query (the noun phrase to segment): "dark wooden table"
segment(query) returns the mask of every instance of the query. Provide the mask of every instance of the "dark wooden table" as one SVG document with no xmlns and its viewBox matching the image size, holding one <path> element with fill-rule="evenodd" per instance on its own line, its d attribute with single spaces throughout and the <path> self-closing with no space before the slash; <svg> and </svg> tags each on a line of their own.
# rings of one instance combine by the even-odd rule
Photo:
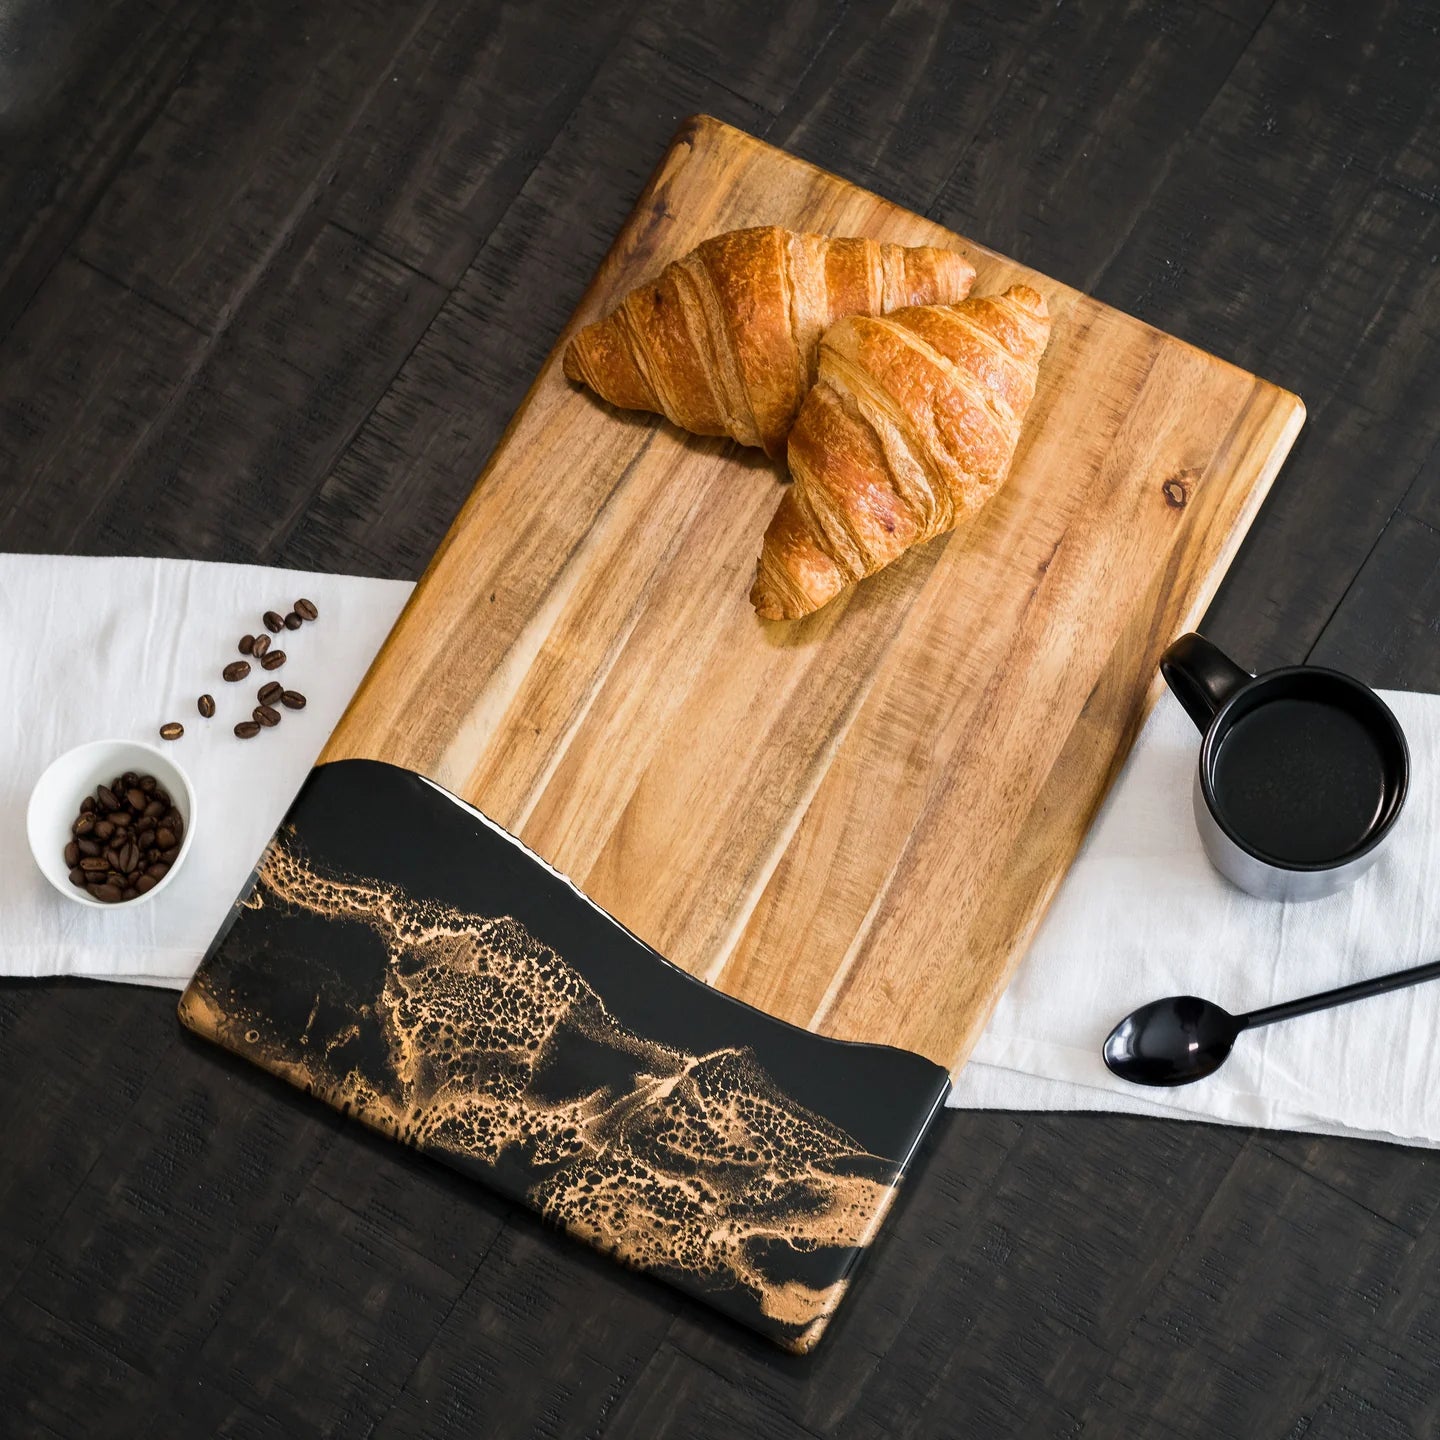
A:
<svg viewBox="0 0 1440 1440">
<path fill-rule="evenodd" d="M 1254 667 L 1315 658 L 1389 687 L 1440 688 L 1440 11 L 1395 0 L 1074 3 L 584 3 L 19 0 L 0 11 L 0 549 L 199 556 L 414 577 L 438 540 L 680 118 L 704 109 L 1300 392 L 1311 419 L 1206 624 Z M 1440 1186 L 1427 1153 L 1358 1142 L 1111 1117 L 954 1113 L 939 1124 L 923 1168 L 820 1354 L 788 1359 L 657 1285 L 626 1276 L 517 1211 L 180 1034 L 169 994 L 72 982 L 0 987 L 0 1433 L 8 1435 L 734 1437 L 1006 1436 L 1407 1437 L 1440 1433 Z"/>
</svg>

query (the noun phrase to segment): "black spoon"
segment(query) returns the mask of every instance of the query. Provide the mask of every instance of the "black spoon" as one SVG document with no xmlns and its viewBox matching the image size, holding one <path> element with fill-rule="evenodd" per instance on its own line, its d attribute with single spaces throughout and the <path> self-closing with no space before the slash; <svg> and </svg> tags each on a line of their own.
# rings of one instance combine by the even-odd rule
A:
<svg viewBox="0 0 1440 1440">
<path fill-rule="evenodd" d="M 1103 1056 L 1108 1069 L 1124 1080 L 1150 1086 L 1178 1086 L 1203 1079 L 1218 1070 L 1229 1056 L 1236 1037 L 1243 1031 L 1414 985 L 1440 976 L 1440 960 L 1236 1016 L 1214 1003 L 1194 996 L 1174 996 L 1141 1006 L 1117 1024 L 1104 1043 Z"/>
</svg>

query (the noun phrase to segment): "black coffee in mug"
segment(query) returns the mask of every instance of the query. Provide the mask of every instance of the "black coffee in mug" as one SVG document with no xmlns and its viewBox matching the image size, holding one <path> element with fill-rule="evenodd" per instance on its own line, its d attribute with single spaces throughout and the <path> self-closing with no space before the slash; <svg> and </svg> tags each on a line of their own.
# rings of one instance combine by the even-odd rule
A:
<svg viewBox="0 0 1440 1440">
<path fill-rule="evenodd" d="M 1194 791 L 1195 815 L 1209 858 L 1224 875 L 1251 893 L 1274 898 L 1315 898 L 1343 887 L 1368 868 L 1403 806 L 1408 777 L 1408 750 L 1397 720 L 1375 693 L 1351 677 L 1321 667 L 1297 666 L 1252 676 L 1197 634 L 1176 640 L 1161 660 L 1164 678 L 1204 735 Z"/>
</svg>

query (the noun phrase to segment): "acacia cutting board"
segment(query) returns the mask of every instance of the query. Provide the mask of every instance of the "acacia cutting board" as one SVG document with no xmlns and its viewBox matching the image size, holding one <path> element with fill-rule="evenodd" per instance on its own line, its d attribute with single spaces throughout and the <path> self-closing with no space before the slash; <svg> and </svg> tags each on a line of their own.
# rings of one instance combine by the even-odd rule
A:
<svg viewBox="0 0 1440 1440">
<path fill-rule="evenodd" d="M 684 124 L 321 757 L 382 759 L 432 778 L 523 840 L 644 941 L 723 992 L 813 1032 L 904 1047 L 954 1070 L 965 1061 L 1154 699 L 1159 651 L 1200 616 L 1304 420 L 1298 397 L 711 118 Z M 959 248 L 977 267 L 977 295 L 1023 280 L 1046 296 L 1055 325 L 1008 485 L 970 530 L 929 543 L 801 623 L 759 622 L 746 599 L 762 534 L 781 494 L 782 470 L 730 442 L 683 435 L 659 418 L 615 411 L 563 377 L 560 357 L 568 335 L 706 237 L 732 227 L 763 224 Z"/>
</svg>

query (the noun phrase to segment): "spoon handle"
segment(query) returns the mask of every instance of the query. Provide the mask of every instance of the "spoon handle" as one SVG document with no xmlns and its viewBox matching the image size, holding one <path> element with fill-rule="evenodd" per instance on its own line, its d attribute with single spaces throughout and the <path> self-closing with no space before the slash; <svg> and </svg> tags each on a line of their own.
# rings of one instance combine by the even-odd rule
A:
<svg viewBox="0 0 1440 1440">
<path fill-rule="evenodd" d="M 1236 1018 L 1241 1029 L 1254 1028 L 1386 993 L 1440 977 L 1440 959 L 1421 965 L 1253 1011 Z"/>
</svg>

